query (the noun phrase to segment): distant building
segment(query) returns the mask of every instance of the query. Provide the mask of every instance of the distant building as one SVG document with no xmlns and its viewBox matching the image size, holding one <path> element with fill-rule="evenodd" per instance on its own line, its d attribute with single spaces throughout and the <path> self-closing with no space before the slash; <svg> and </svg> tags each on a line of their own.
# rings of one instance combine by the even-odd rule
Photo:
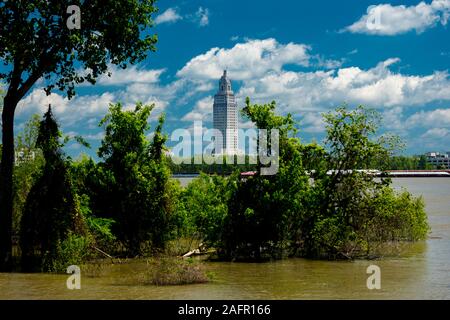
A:
<svg viewBox="0 0 450 320">
<path fill-rule="evenodd" d="M 220 154 L 237 154 L 238 148 L 238 121 L 237 106 L 234 94 L 231 87 L 231 82 L 227 75 L 227 71 L 225 70 L 219 82 L 219 89 L 217 93 L 214 97 L 213 112 L 213 127 L 221 132 L 223 137 L 222 143 L 216 140 L 215 153 Z"/>
<path fill-rule="evenodd" d="M 431 164 L 437 168 L 442 167 L 449 169 L 450 169 L 450 151 L 446 153 L 434 152 L 429 152 L 425 154 L 426 158 L 427 158 L 427 162 Z"/>
<path fill-rule="evenodd" d="M 35 151 L 23 148 L 18 151 L 15 152 L 15 160 L 14 162 L 16 166 L 18 166 L 24 163 L 34 161 L 35 159 Z"/>
</svg>

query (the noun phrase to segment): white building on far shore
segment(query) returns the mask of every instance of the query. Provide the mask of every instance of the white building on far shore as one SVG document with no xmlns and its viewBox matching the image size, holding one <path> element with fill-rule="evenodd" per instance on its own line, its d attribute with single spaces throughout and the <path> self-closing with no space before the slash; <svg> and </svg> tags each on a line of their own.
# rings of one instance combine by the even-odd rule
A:
<svg viewBox="0 0 450 320">
<path fill-rule="evenodd" d="M 437 167 L 444 167 L 448 169 L 450 169 L 450 151 L 446 153 L 434 152 L 429 152 L 425 154 L 427 159 L 427 162 Z"/>
<path fill-rule="evenodd" d="M 222 135 L 222 144 L 218 141 L 215 148 L 215 154 L 238 154 L 238 117 L 237 106 L 234 94 L 231 87 L 231 82 L 227 75 L 227 71 L 225 70 L 219 82 L 219 89 L 217 93 L 214 97 L 213 112 L 213 128 L 219 130 Z"/>
</svg>

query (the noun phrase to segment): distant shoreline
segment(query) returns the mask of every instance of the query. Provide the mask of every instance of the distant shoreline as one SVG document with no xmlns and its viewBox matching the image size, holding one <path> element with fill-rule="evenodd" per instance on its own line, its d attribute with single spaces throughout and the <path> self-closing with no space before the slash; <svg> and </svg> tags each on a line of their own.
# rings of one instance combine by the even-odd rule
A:
<svg viewBox="0 0 450 320">
<path fill-rule="evenodd" d="M 385 176 L 394 177 L 415 177 L 419 178 L 424 177 L 437 177 L 450 178 L 450 170 L 387 170 L 385 174 L 381 172 L 377 173 L 372 173 L 379 176 L 387 177 Z M 172 175 L 173 178 L 193 178 L 198 177 L 201 173 L 177 173 Z M 223 175 L 230 175 L 228 174 L 220 174 Z M 217 174 L 216 172 L 211 174 Z"/>
<path fill-rule="evenodd" d="M 450 170 L 388 170 L 387 172 L 389 177 L 445 177 L 449 178 L 450 176 Z"/>
</svg>

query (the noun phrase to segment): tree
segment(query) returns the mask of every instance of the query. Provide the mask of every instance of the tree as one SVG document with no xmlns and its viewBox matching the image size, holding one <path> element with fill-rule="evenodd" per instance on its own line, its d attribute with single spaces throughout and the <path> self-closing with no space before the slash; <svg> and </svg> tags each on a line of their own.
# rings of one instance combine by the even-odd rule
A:
<svg viewBox="0 0 450 320">
<path fill-rule="evenodd" d="M 33 184 L 35 177 L 42 171 L 44 160 L 41 150 L 35 146 L 38 137 L 40 124 L 41 120 L 39 115 L 35 114 L 26 122 L 22 131 L 17 134 L 15 145 L 16 149 L 24 156 L 20 161 L 15 163 L 13 179 L 14 194 L 13 217 L 13 235 L 18 237 L 19 233 L 21 217 L 28 194 Z"/>
<path fill-rule="evenodd" d="M 28 195 L 21 221 L 20 242 L 22 253 L 22 271 L 28 271 L 41 270 L 48 271 L 59 254 L 59 245 L 67 239 L 69 232 L 82 235 L 86 230 L 84 221 L 82 217 L 76 195 L 70 178 L 69 169 L 61 149 L 62 145 L 59 140 L 61 136 L 58 126 L 49 107 L 40 123 L 36 146 L 41 149 L 45 160 L 45 164 L 41 174 L 36 179 Z"/>
<path fill-rule="evenodd" d="M 216 175 L 209 175 L 201 173 L 199 177 L 192 180 L 189 184 L 183 191 L 181 195 L 180 208 L 177 210 L 186 218 L 183 222 L 185 234 L 183 234 L 192 240 L 196 239 L 212 248 L 220 242 L 224 225 L 224 220 L 228 211 L 228 202 L 233 189 L 232 184 L 236 178 L 231 177 L 226 178 Z"/>
<path fill-rule="evenodd" d="M 428 229 L 425 213 L 420 199 L 415 199 L 408 193 L 396 194 L 390 186 L 391 180 L 387 178 L 377 179 L 374 175 L 359 169 L 370 169 L 370 165 L 375 163 L 387 165 L 387 162 L 379 159 L 388 159 L 398 144 L 398 138 L 389 136 L 375 138 L 381 118 L 375 111 L 360 106 L 353 110 L 349 110 L 345 107 L 339 107 L 335 111 L 324 115 L 326 126 L 326 153 L 324 158 L 326 165 L 314 179 L 314 200 L 310 216 L 312 221 L 305 247 L 306 256 L 334 258 L 351 258 L 358 255 L 372 254 L 372 244 L 390 241 L 425 239 Z M 402 202 L 404 211 L 400 210 Z"/>
<path fill-rule="evenodd" d="M 0 111 L 4 110 L 3 109 L 4 93 L 4 92 L 0 86 Z M 0 158 L 1 160 L 2 149 L 2 145 L 0 142 Z"/>
<path fill-rule="evenodd" d="M 160 118 L 151 142 L 146 137 L 146 132 L 149 128 L 148 119 L 153 106 L 145 106 L 138 103 L 133 111 L 122 111 L 122 104 L 110 105 L 110 111 L 102 120 L 100 124 L 105 127 L 105 136 L 98 151 L 98 156 L 104 160 L 99 165 L 100 175 L 99 173 L 100 182 L 106 189 L 100 188 L 99 198 L 94 198 L 92 203 L 97 203 L 93 210 L 95 214 L 113 218 L 117 223 L 113 228 L 132 256 L 140 255 L 147 249 L 159 249 L 163 247 L 170 232 L 169 228 L 173 209 L 169 195 L 170 182 L 169 184 L 170 172 L 163 153 L 164 149 L 164 144 L 167 138 L 162 132 L 164 117 Z"/>
<path fill-rule="evenodd" d="M 90 1 L 74 0 L 51 0 L 47 1 L 35 0 L 17 1 L 7 0 L 0 3 L 0 57 L 6 66 L 6 72 L 0 74 L 0 80 L 4 80 L 8 85 L 2 112 L 2 140 L 3 148 L 0 172 L 0 270 L 10 270 L 11 266 L 12 190 L 12 182 L 14 155 L 14 133 L 13 126 L 16 107 L 19 102 L 42 77 L 46 80 L 46 91 L 48 95 L 54 87 L 66 93 L 69 99 L 73 97 L 75 85 L 87 81 L 94 84 L 97 77 L 107 71 L 109 63 L 125 68 L 128 63 L 133 64 L 143 60 L 149 51 L 154 51 L 157 38 L 145 31 L 151 24 L 151 14 L 155 12 L 154 0 L 94 0 Z M 81 13 L 81 29 L 69 28 L 66 19 L 71 18 L 67 12 L 70 5 L 78 5 Z"/>
<path fill-rule="evenodd" d="M 4 92 L 0 84 L 0 112 L 3 108 Z"/>
<path fill-rule="evenodd" d="M 422 170 L 428 170 L 433 169 L 433 165 L 431 164 L 427 161 L 427 157 L 424 155 L 420 155 L 419 160 L 417 167 L 417 169 Z M 444 169 L 446 169 L 445 166 Z"/>
<path fill-rule="evenodd" d="M 290 114 L 283 116 L 275 114 L 276 102 L 262 105 L 252 104 L 247 97 L 246 104 L 242 111 L 243 115 L 253 122 L 258 129 L 279 130 L 279 152 L 275 155 L 279 157 L 279 171 L 274 175 L 259 175 L 260 170 L 252 177 L 238 180 L 228 203 L 229 212 L 225 220 L 221 246 L 218 252 L 227 259 L 247 258 L 258 260 L 266 257 L 279 258 L 289 249 L 293 247 L 289 244 L 297 242 L 300 236 L 298 233 L 305 210 L 303 198 L 304 191 L 308 189 L 308 177 L 302 164 L 301 146 L 296 135 L 295 123 Z M 258 160 L 258 169 L 264 165 Z M 257 148 L 259 153 L 261 147 L 258 142 Z"/>
</svg>

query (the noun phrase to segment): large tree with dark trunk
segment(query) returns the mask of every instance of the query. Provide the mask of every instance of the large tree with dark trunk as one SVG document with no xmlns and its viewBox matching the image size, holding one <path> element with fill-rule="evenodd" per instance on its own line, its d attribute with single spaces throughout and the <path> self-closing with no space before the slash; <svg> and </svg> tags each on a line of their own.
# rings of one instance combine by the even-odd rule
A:
<svg viewBox="0 0 450 320">
<path fill-rule="evenodd" d="M 2 116 L 2 151 L 0 175 L 0 271 L 7 271 L 11 269 L 12 189 L 12 177 L 14 161 L 14 114 L 19 101 L 29 92 L 39 79 L 43 78 L 47 94 L 56 89 L 66 93 L 69 99 L 73 97 L 76 84 L 87 81 L 93 84 L 98 76 L 107 72 L 110 63 L 123 67 L 143 60 L 150 51 L 154 51 L 157 38 L 149 32 L 148 28 L 152 25 L 151 15 L 156 11 L 153 0 L 5 0 L 0 3 L 0 58 L 4 65 L 0 71 L 0 81 L 5 82 L 6 86 Z"/>
</svg>

